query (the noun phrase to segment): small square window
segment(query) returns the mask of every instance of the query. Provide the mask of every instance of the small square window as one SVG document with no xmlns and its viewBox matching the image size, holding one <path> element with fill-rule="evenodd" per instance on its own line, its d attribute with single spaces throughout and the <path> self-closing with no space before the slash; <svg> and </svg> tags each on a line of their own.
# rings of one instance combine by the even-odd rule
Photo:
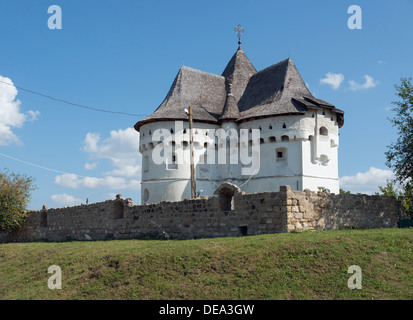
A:
<svg viewBox="0 0 413 320">
<path fill-rule="evenodd" d="M 279 148 L 275 150 L 275 154 L 277 166 L 287 166 L 287 159 L 288 155 L 287 152 L 287 148 Z"/>
</svg>

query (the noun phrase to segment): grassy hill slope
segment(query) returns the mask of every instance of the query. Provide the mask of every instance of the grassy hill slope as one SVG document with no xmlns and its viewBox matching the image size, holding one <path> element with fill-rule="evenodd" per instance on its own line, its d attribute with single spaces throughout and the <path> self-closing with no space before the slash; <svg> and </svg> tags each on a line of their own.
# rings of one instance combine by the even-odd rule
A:
<svg viewBox="0 0 413 320">
<path fill-rule="evenodd" d="M 343 230 L 295 233 L 230 238 L 223 238 L 192 240 L 139 240 L 10 244 L 0 244 L 0 299 L 370 299 L 413 299 L 413 229 L 381 229 L 377 230 Z M 59 265 L 62 271 L 62 290 L 48 290 L 47 282 L 50 276 L 47 272 L 50 265 Z M 359 265 L 362 269 L 362 290 L 350 290 L 346 284 L 350 276 L 347 271 L 351 265 Z"/>
</svg>

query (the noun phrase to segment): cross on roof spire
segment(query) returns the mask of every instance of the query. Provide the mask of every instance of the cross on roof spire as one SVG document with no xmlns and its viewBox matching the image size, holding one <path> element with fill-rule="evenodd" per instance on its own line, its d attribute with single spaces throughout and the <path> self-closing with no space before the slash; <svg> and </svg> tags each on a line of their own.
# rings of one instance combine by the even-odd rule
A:
<svg viewBox="0 0 413 320">
<path fill-rule="evenodd" d="M 235 29 L 234 27 L 234 31 L 238 33 L 237 34 L 239 40 L 238 42 L 240 48 L 241 45 L 241 37 L 244 32 L 244 30 L 240 24 L 239 23 Z"/>
</svg>

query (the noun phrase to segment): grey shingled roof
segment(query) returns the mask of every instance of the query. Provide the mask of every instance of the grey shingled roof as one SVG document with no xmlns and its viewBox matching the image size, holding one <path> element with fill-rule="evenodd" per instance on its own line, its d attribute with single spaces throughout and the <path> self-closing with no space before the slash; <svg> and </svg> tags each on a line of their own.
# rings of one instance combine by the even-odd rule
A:
<svg viewBox="0 0 413 320">
<path fill-rule="evenodd" d="M 229 62 L 221 76 L 183 66 L 179 71 L 165 99 L 153 114 L 135 124 L 137 132 L 143 124 L 155 121 L 169 120 L 187 120 L 184 109 L 192 105 L 194 114 L 194 121 L 213 123 L 218 123 L 225 120 L 241 122 L 250 119 L 289 114 L 301 114 L 309 109 L 318 108 L 327 108 L 339 114 L 344 114 L 341 110 L 337 109 L 331 104 L 322 100 L 315 98 L 307 88 L 293 61 L 289 58 L 258 72 L 253 66 L 242 49 L 240 47 Z M 232 86 L 230 90 L 226 80 L 232 75 Z"/>
<path fill-rule="evenodd" d="M 135 128 L 138 131 L 143 124 L 155 121 L 168 120 L 189 120 L 184 111 L 192 104 L 193 110 L 193 117 L 194 121 L 217 123 L 226 100 L 225 78 L 221 76 L 208 73 L 184 66 L 179 71 L 165 99 L 153 114 L 136 123 Z"/>
<path fill-rule="evenodd" d="M 227 97 L 224 108 L 221 115 L 219 119 L 221 121 L 236 121 L 240 116 L 239 110 L 238 109 L 237 102 L 233 93 L 231 91 L 227 96 Z"/>
<path fill-rule="evenodd" d="M 236 101 L 238 102 L 243 94 L 246 87 L 252 75 L 254 75 L 257 71 L 248 58 L 240 46 L 229 62 L 226 67 L 222 74 L 222 75 L 226 80 L 230 76 L 232 76 L 232 86 L 231 91 L 234 96 Z"/>
</svg>

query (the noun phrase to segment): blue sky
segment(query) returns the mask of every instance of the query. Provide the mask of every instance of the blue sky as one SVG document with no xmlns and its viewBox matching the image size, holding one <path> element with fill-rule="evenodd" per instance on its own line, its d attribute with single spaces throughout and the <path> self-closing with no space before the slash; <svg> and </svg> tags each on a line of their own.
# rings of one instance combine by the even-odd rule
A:
<svg viewBox="0 0 413 320">
<path fill-rule="evenodd" d="M 396 139 L 396 130 L 386 118 L 393 115 L 391 102 L 396 99 L 394 85 L 400 83 L 400 78 L 413 75 L 411 34 L 413 30 L 413 0 L 383 1 L 188 1 L 92 1 L 0 0 L 0 24 L 1 44 L 0 57 L 0 79 L 20 87 L 86 106 L 140 115 L 151 114 L 163 100 L 181 64 L 220 75 L 237 48 L 237 38 L 233 28 L 240 23 L 245 30 L 242 41 L 243 49 L 258 71 L 287 58 L 289 54 L 313 94 L 345 111 L 345 124 L 340 133 L 339 170 L 343 188 L 355 192 L 373 193 L 392 174 L 385 164 L 386 146 Z M 62 172 L 53 172 L 0 155 L 0 167 L 35 177 L 38 188 L 33 194 L 29 209 L 40 209 L 44 204 L 55 207 L 84 203 L 88 198 L 89 203 L 111 199 L 119 193 L 140 203 L 140 161 L 138 157 L 138 134 L 131 129 L 141 117 L 98 112 L 71 106 L 0 83 L 0 154 Z M 62 10 L 62 30 L 50 30 L 47 23 L 50 16 L 47 11 L 50 5 L 59 5 Z M 346 11 L 353 4 L 362 8 L 362 30 L 349 30 L 347 23 L 351 15 Z"/>
</svg>

